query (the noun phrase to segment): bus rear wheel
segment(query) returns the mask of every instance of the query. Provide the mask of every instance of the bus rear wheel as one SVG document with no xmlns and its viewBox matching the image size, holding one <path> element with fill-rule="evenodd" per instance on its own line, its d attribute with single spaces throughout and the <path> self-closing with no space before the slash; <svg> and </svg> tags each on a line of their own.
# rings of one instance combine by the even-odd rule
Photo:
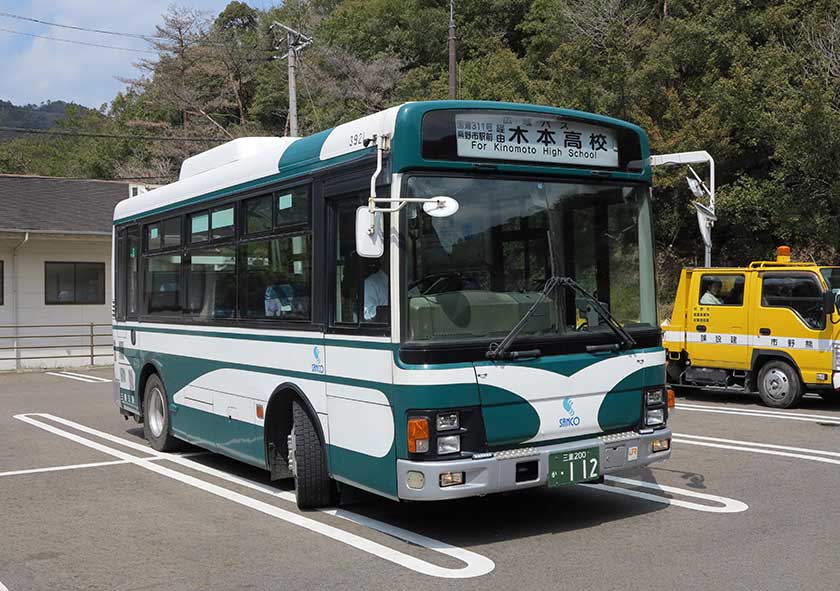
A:
<svg viewBox="0 0 840 591">
<path fill-rule="evenodd" d="M 778 408 L 790 408 L 798 405 L 804 394 L 803 388 L 797 372 L 789 363 L 781 360 L 772 360 L 763 365 L 759 373 L 757 382 L 759 394 L 765 405 Z"/>
<path fill-rule="evenodd" d="M 164 452 L 173 451 L 179 447 L 179 441 L 171 435 L 171 427 L 167 395 L 162 380 L 155 374 L 150 376 L 146 383 L 144 394 L 144 434 L 154 450 Z"/>
<path fill-rule="evenodd" d="M 313 509 L 337 504 L 338 494 L 336 483 L 330 478 L 328 469 L 326 451 L 311 416 L 300 402 L 296 400 L 292 402 L 293 425 L 289 440 L 289 466 L 294 478 L 297 504 L 300 509 Z"/>
</svg>

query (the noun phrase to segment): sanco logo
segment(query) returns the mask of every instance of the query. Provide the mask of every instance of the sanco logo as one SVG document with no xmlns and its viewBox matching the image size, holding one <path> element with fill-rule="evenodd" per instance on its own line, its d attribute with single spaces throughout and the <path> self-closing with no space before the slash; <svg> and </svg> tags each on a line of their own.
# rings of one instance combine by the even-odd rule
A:
<svg viewBox="0 0 840 591">
<path fill-rule="evenodd" d="M 570 398 L 565 398 L 562 403 L 564 409 L 569 416 L 560 418 L 559 423 L 559 428 L 578 426 L 580 425 L 580 417 L 576 415 L 573 406 L 573 400 Z"/>
<path fill-rule="evenodd" d="M 311 370 L 314 373 L 325 374 L 325 369 L 322 363 L 320 355 L 320 351 L 318 346 L 313 346 L 313 354 L 315 362 L 312 363 Z"/>
</svg>

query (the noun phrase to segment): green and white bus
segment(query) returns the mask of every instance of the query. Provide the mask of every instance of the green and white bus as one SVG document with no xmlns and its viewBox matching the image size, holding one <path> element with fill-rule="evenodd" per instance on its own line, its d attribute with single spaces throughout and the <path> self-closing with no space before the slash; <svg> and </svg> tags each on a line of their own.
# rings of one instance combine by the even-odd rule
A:
<svg viewBox="0 0 840 591">
<path fill-rule="evenodd" d="M 663 388 L 665 360 L 657 318 L 647 138 L 639 127 L 611 118 L 550 107 L 490 102 L 443 101 L 407 103 L 304 138 L 240 138 L 185 160 L 178 181 L 121 202 L 114 212 L 115 396 L 121 413 L 142 423 L 151 446 L 164 452 L 185 441 L 268 470 L 272 479 L 293 478 L 300 508 L 336 504 L 342 483 L 397 500 L 442 500 L 532 487 L 601 481 L 605 474 L 645 465 L 670 456 L 669 393 Z"/>
</svg>

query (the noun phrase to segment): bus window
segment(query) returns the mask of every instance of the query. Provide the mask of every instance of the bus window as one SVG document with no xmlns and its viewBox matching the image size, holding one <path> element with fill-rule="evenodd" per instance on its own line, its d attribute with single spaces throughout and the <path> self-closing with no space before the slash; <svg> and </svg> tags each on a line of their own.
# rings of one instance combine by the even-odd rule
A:
<svg viewBox="0 0 840 591">
<path fill-rule="evenodd" d="M 191 251 L 187 268 L 187 312 L 206 318 L 231 318 L 235 316 L 236 304 L 236 249 L 232 246 L 214 247 Z"/>
<path fill-rule="evenodd" d="M 389 324 L 389 255 L 387 247 L 382 257 L 376 258 L 366 258 L 359 256 L 355 249 L 355 222 L 356 208 L 362 203 L 359 198 L 343 201 L 336 209 L 336 245 L 335 282 L 335 314 L 334 323 L 339 324 Z M 387 213 L 383 224 L 388 228 L 388 218 Z"/>
<path fill-rule="evenodd" d="M 181 309 L 180 300 L 180 277 L 181 255 L 164 254 L 146 258 L 147 272 L 145 287 L 145 298 L 148 303 L 148 314 L 154 314 L 180 313 Z"/>
<path fill-rule="evenodd" d="M 311 313 L 311 238 L 309 234 L 299 234 L 246 243 L 243 246 L 245 267 L 243 277 L 245 298 L 243 316 L 250 318 L 279 318 L 297 320 L 309 320 Z"/>
</svg>

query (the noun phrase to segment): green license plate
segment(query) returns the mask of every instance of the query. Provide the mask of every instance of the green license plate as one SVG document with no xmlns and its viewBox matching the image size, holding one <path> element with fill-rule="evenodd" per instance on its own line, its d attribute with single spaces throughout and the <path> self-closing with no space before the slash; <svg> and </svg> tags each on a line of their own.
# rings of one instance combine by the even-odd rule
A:
<svg viewBox="0 0 840 591">
<path fill-rule="evenodd" d="M 549 455 L 548 472 L 548 479 L 547 483 L 549 487 L 554 487 L 592 480 L 600 477 L 600 454 L 598 446 L 566 452 L 557 453 Z"/>
</svg>

